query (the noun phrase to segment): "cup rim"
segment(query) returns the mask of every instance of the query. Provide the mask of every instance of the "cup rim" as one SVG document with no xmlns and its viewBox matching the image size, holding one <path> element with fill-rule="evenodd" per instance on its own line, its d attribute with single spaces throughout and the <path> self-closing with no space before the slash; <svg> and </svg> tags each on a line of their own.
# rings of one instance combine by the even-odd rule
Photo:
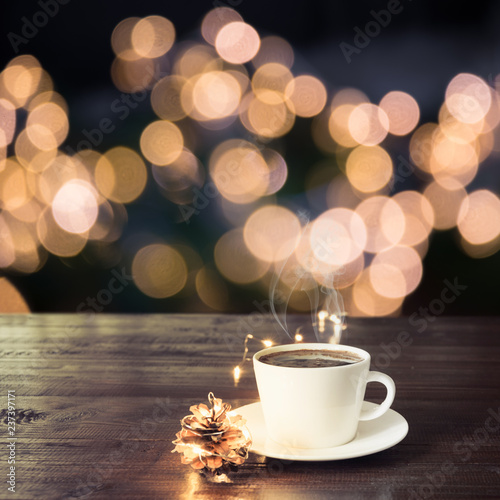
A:
<svg viewBox="0 0 500 500">
<path fill-rule="evenodd" d="M 267 347 L 255 353 L 253 357 L 254 364 L 258 363 L 263 366 L 279 369 L 298 370 L 306 370 L 345 369 L 354 366 L 359 366 L 360 363 L 366 362 L 370 363 L 371 357 L 369 353 L 363 349 L 342 344 L 316 343 L 295 343 L 293 344 L 283 344 L 275 346 Z M 272 365 L 270 364 L 261 362 L 259 358 L 264 355 L 287 350 L 301 350 L 299 349 L 328 350 L 341 350 L 353 352 L 363 357 L 361 361 L 351 364 L 341 366 L 319 367 L 288 367 Z"/>
</svg>

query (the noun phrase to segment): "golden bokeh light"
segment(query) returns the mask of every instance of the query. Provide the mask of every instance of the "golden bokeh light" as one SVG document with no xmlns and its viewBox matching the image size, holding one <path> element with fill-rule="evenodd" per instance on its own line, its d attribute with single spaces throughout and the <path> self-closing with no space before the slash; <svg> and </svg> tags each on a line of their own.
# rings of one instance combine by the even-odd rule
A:
<svg viewBox="0 0 500 500">
<path fill-rule="evenodd" d="M 311 132 L 312 138 L 319 151 L 328 155 L 337 153 L 338 149 L 343 149 L 333 139 L 329 129 L 330 112 L 326 109 L 324 111 L 312 119 L 311 128 Z M 358 144 L 354 141 L 353 141 L 353 146 Z"/>
<path fill-rule="evenodd" d="M 140 20 L 134 24 L 130 37 L 133 48 L 139 56 L 147 58 L 156 58 L 162 56 L 168 52 L 174 44 L 175 38 L 175 28 L 171 21 L 161 16 L 149 16 Z"/>
<path fill-rule="evenodd" d="M 35 273 L 44 265 L 50 252 L 64 261 L 81 253 L 84 261 L 107 268 L 116 266 L 131 252 L 133 282 L 142 293 L 158 300 L 179 294 L 182 301 L 196 291 L 194 307 L 228 312 L 234 304 L 228 287 L 253 285 L 263 290 L 275 283 L 288 298 L 290 310 L 305 312 L 315 307 L 311 298 L 327 289 L 341 289 L 349 314 L 356 316 L 384 316 L 400 314 L 404 298 L 415 291 L 423 277 L 423 261 L 432 241 L 432 231 L 457 227 L 457 243 L 470 258 L 485 258 L 500 251 L 500 199 L 488 183 L 488 167 L 494 164 L 500 151 L 500 74 L 492 87 L 478 76 L 463 72 L 450 80 L 435 123 L 420 124 L 420 108 L 416 100 L 405 91 L 388 91 L 376 106 L 362 91 L 352 88 L 337 89 L 328 104 L 329 89 L 314 74 L 293 75 L 294 51 L 288 40 L 272 35 L 263 37 L 231 7 L 214 7 L 201 22 L 202 39 L 177 42 L 174 24 L 161 15 L 126 18 L 113 29 L 111 77 L 118 90 L 139 102 L 151 91 L 150 106 L 158 118 L 144 128 L 140 136 L 140 154 L 129 147 L 114 147 L 103 154 L 78 144 L 76 153 L 64 145 L 69 133 L 68 104 L 54 89 L 52 79 L 33 55 L 15 56 L 0 73 L 0 269 L 6 273 Z M 150 162 L 156 193 L 166 204 L 164 217 L 177 224 L 199 214 L 209 202 L 213 205 L 191 228 L 214 216 L 224 229 L 213 249 L 213 264 L 203 258 L 188 245 L 159 242 L 156 235 L 141 232 L 121 243 L 128 216 L 125 206 L 143 196 L 149 176 L 145 161 Z M 20 292 L 5 278 L 0 278 L 0 290 L 6 298 L 1 312 L 30 312 Z M 314 217 L 280 206 L 283 187 L 293 173 L 286 195 L 294 195 L 286 204 L 298 211 L 303 200 Z M 322 158 L 297 151 L 309 140 L 308 123 L 299 118 L 311 118 L 310 132 Z M 473 182 L 491 189 L 470 190 Z M 303 180 L 304 196 L 294 194 Z M 404 141 L 409 148 L 409 159 L 404 158 Z M 304 179 L 291 171 L 303 169 Z"/>
<path fill-rule="evenodd" d="M 51 204 L 56 193 L 66 182 L 78 179 L 92 183 L 91 175 L 88 171 L 83 163 L 75 156 L 69 156 L 59 152 L 55 158 L 46 166 L 40 174 L 33 173 L 27 177 L 29 187 L 38 200 L 46 204 Z"/>
<path fill-rule="evenodd" d="M 268 166 L 267 185 L 266 195 L 277 193 L 284 185 L 288 176 L 288 167 L 283 157 L 277 152 L 269 148 L 264 148 L 261 153 Z"/>
<path fill-rule="evenodd" d="M 170 75 L 163 78 L 155 84 L 151 93 L 151 105 L 154 112 L 163 120 L 176 121 L 180 120 L 187 115 L 182 106 L 181 101 L 181 93 L 186 80 L 185 78 L 175 75 Z"/>
<path fill-rule="evenodd" d="M 391 91 L 384 96 L 379 104 L 380 108 L 385 112 L 389 120 L 389 132 L 394 135 L 403 136 L 409 134 L 418 124 L 420 117 L 420 112 L 418 104 L 412 96 L 404 92 L 398 91 Z"/>
<path fill-rule="evenodd" d="M 97 191 L 89 183 L 76 180 L 70 181 L 63 185 L 55 195 L 52 205 L 52 212 L 54 219 L 61 228 L 68 232 L 77 234 L 86 233 L 90 230 L 96 221 L 98 213 Z"/>
<path fill-rule="evenodd" d="M 391 263 L 383 262 L 372 262 L 368 268 L 370 283 L 375 293 L 386 298 L 404 298 L 406 294 L 406 282 L 405 277 L 402 271 L 398 266 Z"/>
<path fill-rule="evenodd" d="M 111 38 L 111 44 L 113 51 L 117 57 L 128 60 L 135 60 L 141 57 L 133 48 L 132 41 L 132 33 L 135 26 L 141 19 L 138 17 L 129 17 L 117 24 L 112 33 Z"/>
<path fill-rule="evenodd" d="M 0 268 L 6 268 L 13 264 L 16 256 L 14 243 L 9 225 L 4 215 L 0 212 Z"/>
<path fill-rule="evenodd" d="M 401 245 L 414 246 L 423 242 L 430 234 L 434 225 L 435 220 L 435 216 L 433 207 L 427 198 L 417 191 L 408 190 L 402 191 L 393 196 L 393 200 L 396 201 L 403 211 L 405 218 L 405 231 L 400 241 Z"/>
<path fill-rule="evenodd" d="M 432 155 L 430 159 L 430 170 L 435 179 L 446 188 L 452 188 L 456 181 L 465 186 L 469 184 L 474 178 L 478 169 L 478 157 L 475 144 L 463 142 L 457 142 L 450 139 L 438 129 L 434 133 Z"/>
<path fill-rule="evenodd" d="M 7 210 L 11 211 L 20 207 L 26 204 L 32 196 L 32 194 L 28 188 L 25 169 L 17 162 L 15 157 L 12 157 L 5 160 L 3 164 L 4 168 L 0 172 L 0 206 L 3 210 Z"/>
<path fill-rule="evenodd" d="M 147 296 L 160 299 L 170 297 L 176 294 L 182 290 L 186 284 L 188 271 L 184 258 L 176 249 L 166 244 L 151 244 L 140 249 L 134 257 L 132 265 L 132 274 L 134 282 L 139 289 Z"/>
<path fill-rule="evenodd" d="M 434 137 L 439 129 L 438 125 L 434 123 L 426 123 L 418 128 L 413 134 L 410 141 L 410 153 L 411 159 L 419 169 L 427 173 L 431 173 L 431 161 L 433 150 Z"/>
<path fill-rule="evenodd" d="M 231 69 L 227 69 L 223 72 L 234 77 L 238 83 L 240 87 L 240 95 L 243 96 L 248 90 L 250 85 L 250 81 L 248 71 L 244 65 L 232 65 Z"/>
<path fill-rule="evenodd" d="M 201 25 L 201 33 L 206 42 L 212 45 L 215 45 L 216 38 L 221 28 L 230 23 L 235 22 L 241 22 L 244 20 L 237 11 L 228 7 L 218 7 L 206 13 Z"/>
<path fill-rule="evenodd" d="M 277 286 L 283 285 L 289 291 L 296 290 L 309 291 L 317 288 L 317 284 L 311 272 L 301 266 L 297 256 L 298 246 L 293 254 L 284 262 L 280 262 L 275 264 L 272 270 L 274 279 L 279 278 L 279 283 Z M 266 278 L 267 281 L 269 274 Z M 299 242 L 299 247 L 301 242 Z"/>
<path fill-rule="evenodd" d="M 150 123 L 143 131 L 140 140 L 140 145 L 141 151 L 145 158 L 155 165 L 163 166 L 172 163 L 179 157 L 183 150 L 184 144 L 184 140 L 181 130 L 173 123 L 166 120 L 161 120 Z"/>
<path fill-rule="evenodd" d="M 117 89 L 125 93 L 136 93 L 147 90 L 152 87 L 154 82 L 158 80 L 159 67 L 155 64 L 154 60 L 146 58 L 140 58 L 129 60 L 119 56 L 114 59 L 111 68 L 111 74 L 112 80 Z"/>
<path fill-rule="evenodd" d="M 386 196 L 374 196 L 362 201 L 358 206 L 355 211 L 361 218 L 366 225 L 367 235 L 365 250 L 370 253 L 377 253 L 392 247 L 400 243 L 405 231 L 405 216 L 401 208 L 397 202 Z"/>
<path fill-rule="evenodd" d="M 65 230 L 58 224 L 50 207 L 47 207 L 41 214 L 37 224 L 37 234 L 40 241 L 45 248 L 53 254 L 62 257 L 69 257 L 74 256 L 81 252 L 88 240 L 88 233 L 71 233 Z"/>
<path fill-rule="evenodd" d="M 241 97 L 241 88 L 235 77 L 228 73 L 220 71 L 206 72 L 198 78 L 192 89 L 192 96 L 193 104 L 202 119 L 214 120 L 226 117 L 234 113 L 237 109 L 239 105 Z"/>
<path fill-rule="evenodd" d="M 434 228 L 440 230 L 445 230 L 456 226 L 459 212 L 462 202 L 468 194 L 460 183 L 455 182 L 454 189 L 447 189 L 437 182 L 433 180 L 425 189 L 423 195 L 428 200 L 432 207 L 434 212 Z"/>
<path fill-rule="evenodd" d="M 495 146 L 495 135 L 493 131 L 488 131 L 478 136 L 476 142 L 476 146 L 478 163 L 482 163 L 493 153 Z"/>
<path fill-rule="evenodd" d="M 109 150 L 98 160 L 95 172 L 95 181 L 99 190 L 104 196 L 110 200 L 121 203 L 128 203 L 139 197 L 142 193 L 146 185 L 147 179 L 147 171 L 143 160 L 137 153 L 129 148 L 123 147 L 117 147 Z"/>
<path fill-rule="evenodd" d="M 474 191 L 470 194 L 462 201 L 459 212 L 457 221 L 457 225 L 461 235 L 468 243 L 475 245 L 480 245 L 488 243 L 496 238 L 500 235 L 500 200 L 495 194 L 486 189 Z"/>
<path fill-rule="evenodd" d="M 252 87 L 256 96 L 264 102 L 268 104 L 279 104 L 285 101 L 285 91 L 289 83 L 293 80 L 293 76 L 288 67 L 278 63 L 268 63 L 258 67 L 252 78 Z"/>
<path fill-rule="evenodd" d="M 16 117 L 15 106 L 11 102 L 6 99 L 0 98 L 0 148 L 5 147 L 11 143 L 13 139 L 16 126 Z"/>
<path fill-rule="evenodd" d="M 266 262 L 278 262 L 287 258 L 294 250 L 299 240 L 301 232 L 301 225 L 299 220 L 295 214 L 286 208 L 274 205 L 268 205 L 256 210 L 247 220 L 244 227 L 244 241 L 251 253 L 258 258 Z"/>
<path fill-rule="evenodd" d="M 212 309 L 218 311 L 223 311 L 228 308 L 229 296 L 226 284 L 214 270 L 204 267 L 196 273 L 195 284 L 196 290 L 203 303 Z"/>
<path fill-rule="evenodd" d="M 485 133 L 494 131 L 500 124 L 500 95 L 492 89 L 491 92 L 492 102 L 488 112 L 485 116 L 483 120 L 476 122 L 481 125 L 481 131 L 483 134 Z"/>
<path fill-rule="evenodd" d="M 0 314 L 12 313 L 17 314 L 25 314 L 31 312 L 27 303 L 17 288 L 6 278 L 0 276 L 0 295 L 3 299 L 0 302 Z"/>
<path fill-rule="evenodd" d="M 481 259 L 489 257 L 497 253 L 500 249 L 500 235 L 498 237 L 486 243 L 477 245 L 471 243 L 462 237 L 461 237 L 460 241 L 460 245 L 463 251 L 470 257 L 476 259 Z"/>
<path fill-rule="evenodd" d="M 337 290 L 343 290 L 354 284 L 360 276 L 365 266 L 365 259 L 364 254 L 360 254 L 357 258 L 341 266 L 335 267 L 328 269 L 322 269 L 320 265 L 317 270 L 313 270 L 313 275 L 319 286 L 330 288 L 334 287 Z"/>
<path fill-rule="evenodd" d="M 462 73 L 455 76 L 450 82 L 446 90 L 445 99 L 446 105 L 451 114 L 460 121 L 466 123 L 475 123 L 484 118 L 487 114 L 491 106 L 492 100 L 492 92 L 489 86 L 480 78 L 474 75 L 467 73 Z"/>
<path fill-rule="evenodd" d="M 26 129 L 24 129 L 18 134 L 14 144 L 14 148 L 17 160 L 30 172 L 40 173 L 50 166 L 57 156 L 58 152 L 56 148 L 44 152 L 34 145 L 30 139 Z"/>
<path fill-rule="evenodd" d="M 358 310 L 358 315 L 373 317 L 387 316 L 396 312 L 401 306 L 403 301 L 402 297 L 393 298 L 382 296 L 374 289 L 370 279 L 370 273 L 369 269 L 365 269 L 358 280 L 353 284 L 352 294 L 353 304 Z"/>
<path fill-rule="evenodd" d="M 349 148 L 356 147 L 359 143 L 352 137 L 349 127 L 349 117 L 356 107 L 354 104 L 343 104 L 331 110 L 332 112 L 329 118 L 328 127 L 331 136 L 335 142 L 344 147 Z"/>
<path fill-rule="evenodd" d="M 225 25 L 218 31 L 215 41 L 215 46 L 218 54 L 225 60 L 230 63 L 237 64 L 241 64 L 250 61 L 258 52 L 260 45 L 260 39 L 258 33 L 252 26 L 240 21 L 236 21 Z"/>
<path fill-rule="evenodd" d="M 10 101 L 17 108 L 28 105 L 31 99 L 39 92 L 48 91 L 53 89 L 52 81 L 48 74 L 42 69 L 37 59 L 30 55 L 22 55 L 11 60 L 6 67 L 0 74 L 0 95 Z"/>
<path fill-rule="evenodd" d="M 385 251 L 376 254 L 369 268 L 369 276 L 373 289 L 379 294 L 388 298 L 402 298 L 414 291 L 420 283 L 423 272 L 422 262 L 419 255 L 413 248 L 405 246 L 396 246 Z"/>
<path fill-rule="evenodd" d="M 440 131 L 449 139 L 460 144 L 464 144 L 473 143 L 482 132 L 485 124 L 484 120 L 471 124 L 462 122 L 452 115 L 445 104 L 443 104 L 440 109 L 438 119 L 440 127 L 439 126 Z"/>
<path fill-rule="evenodd" d="M 255 145 L 247 141 L 234 139 L 223 142 L 211 154 L 209 166 L 211 175 L 218 190 L 222 196 L 233 203 L 242 204 L 253 202 L 267 193 L 270 178 L 268 165 Z"/>
<path fill-rule="evenodd" d="M 68 105 L 66 101 L 62 95 L 52 90 L 44 91 L 39 93 L 31 99 L 26 107 L 27 111 L 30 112 L 34 110 L 37 107 L 42 104 L 51 103 L 55 104 L 63 110 L 66 115 L 68 114 Z"/>
<path fill-rule="evenodd" d="M 37 220 L 44 207 L 38 200 L 34 198 L 30 198 L 24 203 L 14 208 L 9 209 L 9 213 L 18 220 L 23 222 L 30 223 L 36 223 Z"/>
<path fill-rule="evenodd" d="M 214 252 L 215 263 L 220 273 L 228 280 L 238 284 L 249 284 L 257 281 L 262 278 L 269 268 L 270 263 L 259 259 L 252 254 L 245 243 L 242 229 L 238 228 L 229 231 L 222 236 L 215 245 Z"/>
<path fill-rule="evenodd" d="M 301 239 L 294 252 L 295 260 L 289 259 L 291 263 L 290 272 L 296 280 L 300 278 L 300 289 L 313 289 L 315 285 L 314 279 L 318 285 L 329 288 L 343 289 L 353 284 L 358 278 L 364 267 L 364 255 L 362 251 L 355 251 L 351 248 L 353 259 L 347 262 L 351 255 L 343 259 L 339 252 L 333 253 L 338 249 L 332 244 L 332 240 L 324 242 L 324 238 L 318 239 L 318 232 L 311 237 L 314 226 L 309 224 L 303 230 Z M 347 224 L 354 229 L 353 233 L 356 233 L 355 224 Z M 337 215 L 335 219 L 338 223 L 342 217 Z M 340 260 L 345 262 L 341 265 L 335 264 Z M 344 224 L 348 217 L 344 217 Z M 326 236 L 331 239 L 331 234 Z M 349 244 L 354 240 L 352 237 Z M 359 249 L 359 244 L 355 244 Z"/>
<path fill-rule="evenodd" d="M 58 147 L 66 139 L 69 129 L 69 124 L 67 116 L 64 110 L 59 105 L 50 102 L 40 104 L 29 113 L 26 126 L 26 130 L 29 138 L 35 147 L 43 151 L 50 151 Z"/>
<path fill-rule="evenodd" d="M 290 131 L 294 124 L 295 120 L 295 116 L 286 105 L 284 101 L 277 99 L 281 94 L 270 90 L 263 90 L 258 97 L 251 98 L 246 111 L 240 116 L 243 124 L 249 131 L 266 138 L 275 138 L 283 136 Z M 276 103 L 270 104 L 271 100 Z"/>
<path fill-rule="evenodd" d="M 356 259 L 362 254 L 367 242 L 367 232 L 366 227 L 361 217 L 350 209 L 344 208 L 335 208 L 325 211 L 313 222 L 310 237 L 310 244 L 313 255 L 318 260 L 332 266 L 342 266 Z"/>
<path fill-rule="evenodd" d="M 387 135 L 389 128 L 389 120 L 386 113 L 378 106 L 368 103 L 364 103 L 356 106 L 349 115 L 348 126 L 350 134 L 357 143 L 367 146 L 373 146 L 378 144 L 384 140 Z"/>
<path fill-rule="evenodd" d="M 152 170 L 155 181 L 163 188 L 169 191 L 181 191 L 189 188 L 195 185 L 199 186 L 203 184 L 203 173 L 201 164 L 195 155 L 185 147 L 179 158 L 172 163 L 166 166 L 161 166 L 153 165 Z"/>
<path fill-rule="evenodd" d="M 346 175 L 353 187 L 364 193 L 372 193 L 378 191 L 387 185 L 392 176 L 393 168 L 392 161 L 388 153 L 382 147 L 378 146 L 369 147 L 367 146 L 358 146 L 349 154 L 346 164 Z"/>
<path fill-rule="evenodd" d="M 27 274 L 37 272 L 43 265 L 46 259 L 47 254 L 44 250 L 40 248 L 40 242 L 37 236 L 35 225 L 30 223 L 21 222 L 13 217 L 7 212 L 3 212 L 4 217 L 4 221 L 9 230 L 8 232 L 2 230 L 2 237 L 5 232 L 8 241 L 4 242 L 2 250 L 7 250 L 7 255 L 10 260 L 12 255 L 11 252 L 14 251 L 14 259 L 10 264 L 10 269 L 18 272 Z"/>
<path fill-rule="evenodd" d="M 197 44 L 194 45 L 190 44 L 177 56 L 176 62 L 174 64 L 174 73 L 175 73 L 184 78 L 188 79 L 208 71 L 221 71 L 223 68 L 223 61 L 218 56 L 214 48 L 205 45 Z"/>
<path fill-rule="evenodd" d="M 287 99 L 287 105 L 291 107 L 292 111 L 297 115 L 303 117 L 312 117 L 320 113 L 326 105 L 327 97 L 327 93 L 325 87 L 321 81 L 315 77 L 310 75 L 302 75 L 295 78 L 288 83 L 285 90 L 285 95 Z"/>
</svg>

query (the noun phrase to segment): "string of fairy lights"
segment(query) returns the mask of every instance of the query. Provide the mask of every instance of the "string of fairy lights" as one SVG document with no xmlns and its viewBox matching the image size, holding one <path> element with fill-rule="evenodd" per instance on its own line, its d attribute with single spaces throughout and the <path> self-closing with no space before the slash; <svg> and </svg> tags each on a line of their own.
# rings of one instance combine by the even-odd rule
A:
<svg viewBox="0 0 500 500">
<path fill-rule="evenodd" d="M 323 310 L 319 310 L 316 316 L 318 320 L 312 324 L 314 335 L 311 340 L 336 344 L 340 344 L 343 331 L 347 328 L 345 321 L 346 312 L 342 312 L 340 315 Z M 261 344 L 265 348 L 273 347 L 274 343 L 271 339 L 262 339 L 252 334 L 246 334 L 243 344 L 243 352 L 241 361 L 233 368 L 233 376 L 235 388 L 237 387 L 244 372 L 244 368 L 247 362 L 252 360 L 248 357 L 249 347 L 249 342 L 254 341 Z M 292 338 L 295 343 L 301 343 L 304 339 L 303 326 L 299 326 L 296 330 Z"/>
</svg>

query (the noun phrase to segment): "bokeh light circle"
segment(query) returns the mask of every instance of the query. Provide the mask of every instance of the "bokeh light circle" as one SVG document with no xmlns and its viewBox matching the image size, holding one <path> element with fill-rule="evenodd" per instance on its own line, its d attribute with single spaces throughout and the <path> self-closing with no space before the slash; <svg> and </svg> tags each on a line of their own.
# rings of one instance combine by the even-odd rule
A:
<svg viewBox="0 0 500 500">
<path fill-rule="evenodd" d="M 136 254 L 133 260 L 132 267 L 132 274 L 134 282 L 139 289 L 146 295 L 153 298 L 164 298 L 173 296 L 183 289 L 187 280 L 187 265 L 182 255 L 174 248 L 166 244 L 151 244 L 140 249 Z"/>
<path fill-rule="evenodd" d="M 392 161 L 388 153 L 382 147 L 378 146 L 369 147 L 365 146 L 358 146 L 349 154 L 346 164 L 346 175 L 353 187 L 364 193 L 369 193 L 378 191 L 387 185 L 392 176 L 393 168 Z"/>
<path fill-rule="evenodd" d="M 87 182 L 75 180 L 76 181 L 70 181 L 63 185 L 55 195 L 52 205 L 52 210 L 53 216 L 58 225 L 67 232 L 80 234 L 88 232 L 92 227 L 96 221 L 98 213 L 98 209 L 97 194 L 94 188 Z"/>
<path fill-rule="evenodd" d="M 378 144 L 384 140 L 387 135 L 389 128 L 389 120 L 386 113 L 378 106 L 368 103 L 362 103 L 354 108 L 350 114 L 348 124 L 349 131 L 354 140 L 358 143 L 367 146 L 373 146 Z"/>
<path fill-rule="evenodd" d="M 459 212 L 457 223 L 460 233 L 465 240 L 472 244 L 478 245 L 487 243 L 500 236 L 500 200 L 495 194 L 488 190 L 484 189 L 475 191 L 470 194 L 462 201 Z"/>
<path fill-rule="evenodd" d="M 129 148 L 119 146 L 108 151 L 98 160 L 95 171 L 95 178 L 96 184 L 101 193 L 107 198 L 113 201 L 123 203 L 128 203 L 138 198 L 145 188 L 147 180 L 147 171 L 143 160 L 137 153 Z"/>
<path fill-rule="evenodd" d="M 215 245 L 214 252 L 215 263 L 218 269 L 224 277 L 233 282 L 239 284 L 247 284 L 255 282 L 262 278 L 269 268 L 269 263 L 258 258 L 251 252 L 245 244 L 242 229 L 233 229 L 222 236 Z"/>
<path fill-rule="evenodd" d="M 379 104 L 380 108 L 386 113 L 389 121 L 389 131 L 391 134 L 401 136 L 409 134 L 417 125 L 420 118 L 420 112 L 418 104 L 412 96 L 404 92 L 398 91 L 392 91 L 385 95 Z"/>
<path fill-rule="evenodd" d="M 172 122 L 165 120 L 159 120 L 148 125 L 144 130 L 140 139 L 140 147 L 143 154 L 151 163 L 162 166 L 173 162 L 179 157 L 183 149 L 184 143 L 183 135 L 178 127 Z"/>
<path fill-rule="evenodd" d="M 256 30 L 252 26 L 240 21 L 228 23 L 221 28 L 216 37 L 215 46 L 218 53 L 223 59 L 230 63 L 236 64 L 240 64 L 250 61 L 257 53 L 260 46 L 260 39 Z"/>
<path fill-rule="evenodd" d="M 161 16 L 149 16 L 142 19 L 135 24 L 132 30 L 131 37 L 131 41 L 134 49 L 140 57 L 151 58 L 156 58 L 162 56 L 168 52 L 173 45 L 175 38 L 175 28 L 171 21 Z"/>
<path fill-rule="evenodd" d="M 283 207 L 273 205 L 269 205 L 258 209 L 249 217 L 244 226 L 244 240 L 250 252 L 258 258 L 266 262 L 278 262 L 283 260 L 290 256 L 298 243 L 301 232 L 301 228 L 300 221 L 294 213 Z"/>
<path fill-rule="evenodd" d="M 392 199 L 385 196 L 373 196 L 362 201 L 358 206 L 355 211 L 362 219 L 366 225 L 367 233 L 367 241 L 365 246 L 365 250 L 370 253 L 377 253 L 396 245 L 401 241 L 405 231 L 405 217 L 401 208 L 397 202 Z"/>
<path fill-rule="evenodd" d="M 327 93 L 324 85 L 319 79 L 311 75 L 300 75 L 289 82 L 285 90 L 285 95 L 287 99 L 287 103 L 297 116 L 306 117 L 311 117 L 320 113 L 326 105 L 327 97 Z"/>
</svg>

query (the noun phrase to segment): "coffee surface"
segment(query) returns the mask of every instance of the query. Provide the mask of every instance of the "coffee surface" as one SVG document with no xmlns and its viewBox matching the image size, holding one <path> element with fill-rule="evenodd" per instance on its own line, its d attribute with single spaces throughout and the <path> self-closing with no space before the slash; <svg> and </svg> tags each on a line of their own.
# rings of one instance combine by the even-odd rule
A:
<svg viewBox="0 0 500 500">
<path fill-rule="evenodd" d="M 265 355 L 259 357 L 259 361 L 271 365 L 285 367 L 310 368 L 333 367 L 349 365 L 364 360 L 360 355 L 347 351 L 338 351 L 323 349 L 297 349 L 299 350 L 281 351 L 272 353 Z"/>
</svg>

